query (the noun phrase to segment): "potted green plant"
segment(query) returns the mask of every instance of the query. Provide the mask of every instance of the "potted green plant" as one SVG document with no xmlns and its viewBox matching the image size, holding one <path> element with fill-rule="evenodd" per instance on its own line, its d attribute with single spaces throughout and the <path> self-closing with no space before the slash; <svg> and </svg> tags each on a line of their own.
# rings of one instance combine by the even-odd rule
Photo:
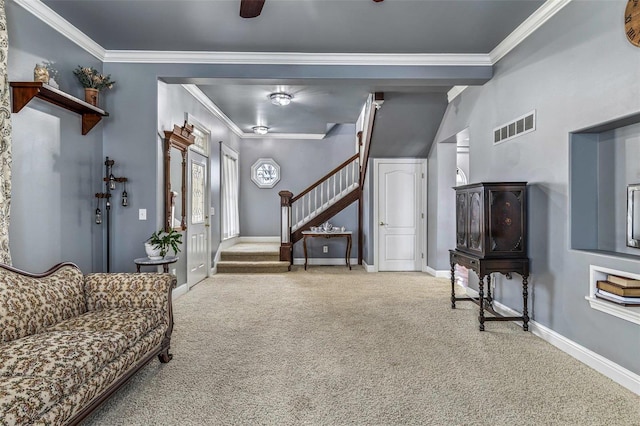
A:
<svg viewBox="0 0 640 426">
<path fill-rule="evenodd" d="M 145 243 L 145 249 L 149 258 L 152 260 L 156 260 L 164 258 L 166 256 L 170 249 L 176 254 L 181 251 L 180 246 L 182 243 L 182 234 L 172 229 L 168 233 L 161 229 L 161 230 L 154 232 Z"/>
</svg>

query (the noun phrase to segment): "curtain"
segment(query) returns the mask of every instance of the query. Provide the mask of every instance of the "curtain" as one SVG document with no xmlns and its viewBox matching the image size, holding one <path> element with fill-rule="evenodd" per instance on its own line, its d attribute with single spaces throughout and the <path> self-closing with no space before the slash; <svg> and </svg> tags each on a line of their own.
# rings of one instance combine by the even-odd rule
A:
<svg viewBox="0 0 640 426">
<path fill-rule="evenodd" d="M 11 189 L 11 135 L 12 133 L 10 111 L 10 92 L 7 63 L 8 49 L 8 36 L 6 23 L 5 0 L 0 0 L 0 262 L 7 264 L 11 264 L 11 258 L 9 248 L 9 232 Z"/>
<path fill-rule="evenodd" d="M 221 143 L 222 171 L 222 240 L 239 236 L 239 181 L 238 154 L 233 150 Z"/>
</svg>

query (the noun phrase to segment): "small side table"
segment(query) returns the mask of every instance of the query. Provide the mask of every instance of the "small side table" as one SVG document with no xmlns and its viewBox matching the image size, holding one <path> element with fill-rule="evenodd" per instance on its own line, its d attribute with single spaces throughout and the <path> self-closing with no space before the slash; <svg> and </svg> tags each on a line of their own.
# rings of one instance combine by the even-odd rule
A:
<svg viewBox="0 0 640 426">
<path fill-rule="evenodd" d="M 340 232 L 331 232 L 319 231 L 315 232 L 309 231 L 302 231 L 303 239 L 303 245 L 305 260 L 304 269 L 307 269 L 308 256 L 307 249 L 307 238 L 314 237 L 328 238 L 341 237 L 345 237 L 347 240 L 347 244 L 345 258 L 346 265 L 347 265 L 351 271 L 350 259 L 350 255 L 352 242 L 352 231 Z"/>
<path fill-rule="evenodd" d="M 175 263 L 179 260 L 179 256 L 165 256 L 164 258 L 155 260 L 150 259 L 146 257 L 134 259 L 134 263 L 136 264 L 136 268 L 138 273 L 140 272 L 140 266 L 157 266 L 162 265 L 164 274 L 169 272 L 169 264 Z"/>
</svg>

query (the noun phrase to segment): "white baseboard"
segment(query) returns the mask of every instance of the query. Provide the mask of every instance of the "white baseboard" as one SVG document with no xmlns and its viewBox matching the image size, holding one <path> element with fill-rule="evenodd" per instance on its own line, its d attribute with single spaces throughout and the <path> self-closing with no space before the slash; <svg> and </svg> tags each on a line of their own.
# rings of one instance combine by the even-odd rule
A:
<svg viewBox="0 0 640 426">
<path fill-rule="evenodd" d="M 269 242 L 270 243 L 280 243 L 281 241 L 280 237 L 278 236 L 247 236 L 245 237 L 239 237 L 238 240 L 239 243 L 257 243 L 261 242 L 265 243 Z"/>
<path fill-rule="evenodd" d="M 220 260 L 221 256 L 221 251 L 234 245 L 239 242 L 240 237 L 231 238 L 226 240 L 221 241 L 219 245 L 215 256 L 214 257 L 214 265 L 211 271 L 211 275 L 215 275 L 217 272 L 217 265 Z"/>
<path fill-rule="evenodd" d="M 345 266 L 345 258 L 308 258 L 308 265 L 332 265 Z M 306 259 L 302 258 L 294 258 L 293 265 L 304 265 Z M 351 258 L 350 263 L 352 267 L 357 265 L 357 258 Z"/>
<path fill-rule="evenodd" d="M 175 300 L 181 296 L 187 293 L 189 290 L 187 283 L 185 283 L 181 285 L 176 287 L 172 292 L 172 300 Z"/>
<path fill-rule="evenodd" d="M 583 363 L 609 378 L 638 395 L 640 395 L 640 375 L 637 374 L 623 367 L 577 343 L 554 331 L 549 328 L 534 321 L 529 320 L 529 328 L 531 333 L 537 336 Z M 496 311 L 502 315 L 507 316 L 518 316 L 522 314 L 498 302 L 493 302 Z M 472 297 L 478 297 L 478 293 L 474 289 L 466 288 L 467 294 Z M 521 321 L 514 321 L 519 324 Z"/>
<path fill-rule="evenodd" d="M 425 272 L 437 278 L 450 278 L 451 274 L 451 272 L 446 270 L 436 270 L 428 266 L 426 266 L 423 270 L 423 272 Z"/>
<path fill-rule="evenodd" d="M 376 272 L 377 272 L 377 269 L 375 267 L 375 265 L 368 265 L 363 259 L 363 266 L 366 272 L 371 272 L 369 273 Z"/>
</svg>

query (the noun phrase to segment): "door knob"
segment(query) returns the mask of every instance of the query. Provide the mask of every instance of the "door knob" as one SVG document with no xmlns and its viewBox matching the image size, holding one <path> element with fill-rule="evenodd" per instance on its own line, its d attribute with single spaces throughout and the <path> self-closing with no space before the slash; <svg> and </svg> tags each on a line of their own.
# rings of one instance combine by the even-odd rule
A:
<svg viewBox="0 0 640 426">
<path fill-rule="evenodd" d="M 379 225 L 382 226 L 386 225 L 387 224 L 382 221 L 380 221 Z"/>
</svg>

